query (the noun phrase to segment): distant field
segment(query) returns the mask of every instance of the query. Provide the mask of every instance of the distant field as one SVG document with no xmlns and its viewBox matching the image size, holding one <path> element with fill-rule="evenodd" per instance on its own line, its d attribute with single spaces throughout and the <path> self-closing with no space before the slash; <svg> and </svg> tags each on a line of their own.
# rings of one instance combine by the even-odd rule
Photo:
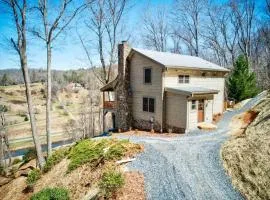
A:
<svg viewBox="0 0 270 200">
<path fill-rule="evenodd" d="M 31 129 L 28 115 L 28 111 L 25 94 L 25 89 L 24 85 L 13 85 L 11 86 L 0 86 L 0 104 L 7 106 L 8 110 L 5 114 L 6 118 L 7 130 L 9 138 L 13 147 L 24 146 L 25 142 L 31 144 Z M 76 89 L 72 88 L 68 88 L 58 91 L 56 96 L 53 100 L 52 107 L 52 132 L 54 140 L 59 140 L 64 139 L 69 137 L 65 132 L 64 127 L 67 123 L 69 119 L 79 120 L 79 113 L 81 109 L 85 109 L 84 103 L 89 91 L 83 88 Z M 31 85 L 33 101 L 35 106 L 34 108 L 37 125 L 39 134 L 44 136 L 41 141 L 45 142 L 46 126 L 46 105 L 45 84 L 35 83 Z M 29 138 L 24 141 L 20 138 Z"/>
</svg>

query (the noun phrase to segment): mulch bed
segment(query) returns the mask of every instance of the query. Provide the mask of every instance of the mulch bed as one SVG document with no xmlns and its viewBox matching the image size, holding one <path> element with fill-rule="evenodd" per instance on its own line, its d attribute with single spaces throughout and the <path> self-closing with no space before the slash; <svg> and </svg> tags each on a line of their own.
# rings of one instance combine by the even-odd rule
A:
<svg viewBox="0 0 270 200">
<path fill-rule="evenodd" d="M 131 172 L 126 172 L 124 173 L 125 179 L 125 185 L 117 192 L 116 197 L 117 200 L 134 200 L 132 199 L 141 200 L 145 200 L 146 198 L 146 196 L 144 188 L 144 177 L 142 173 L 133 171 Z"/>
<path fill-rule="evenodd" d="M 133 136 L 150 137 L 162 137 L 166 138 L 171 137 L 177 137 L 182 136 L 185 134 L 173 133 L 155 133 L 144 131 L 126 131 L 128 132 L 118 133 L 112 134 L 115 136 Z"/>
</svg>

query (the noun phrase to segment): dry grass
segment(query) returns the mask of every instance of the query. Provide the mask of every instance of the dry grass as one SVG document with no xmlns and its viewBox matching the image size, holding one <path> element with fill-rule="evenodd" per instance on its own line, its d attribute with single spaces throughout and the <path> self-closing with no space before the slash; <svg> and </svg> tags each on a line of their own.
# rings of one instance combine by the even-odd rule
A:
<svg viewBox="0 0 270 200">
<path fill-rule="evenodd" d="M 15 199 L 20 200 L 24 200 L 29 199 L 30 195 L 31 194 L 27 194 L 23 193 L 23 191 L 26 187 L 26 177 L 20 177 L 16 179 L 15 179 L 8 184 L 4 185 L 5 186 L 0 187 L 0 199 L 3 200 L 11 200 Z"/>
<path fill-rule="evenodd" d="M 96 187 L 103 174 L 105 170 L 112 166 L 119 168 L 119 166 L 115 164 L 115 159 L 112 158 L 107 160 L 94 167 L 89 163 L 84 163 L 68 173 L 68 167 L 71 161 L 67 158 L 64 158 L 63 160 L 51 168 L 51 170 L 46 173 L 44 173 L 34 186 L 34 193 L 36 193 L 43 189 L 47 187 L 63 187 L 69 190 L 71 200 L 72 199 L 83 199 L 84 197 L 91 189 Z M 20 200 L 29 199 L 33 194 L 32 192 L 26 193 L 23 192 L 26 187 L 25 177 L 20 177 L 15 179 L 9 183 L 0 188 L 0 199 L 7 200 Z M 133 197 L 138 194 L 143 194 L 144 190 L 143 179 L 142 175 L 130 173 L 125 175 L 126 184 L 124 187 L 125 191 L 121 190 L 117 195 L 119 195 L 119 199 L 126 199 L 125 196 Z M 118 159 L 125 158 L 135 156 L 135 154 L 140 152 L 144 149 L 141 145 L 123 141 L 123 142 L 120 141 L 125 150 L 123 156 Z M 108 144 L 114 143 L 118 145 L 119 141 L 113 140 L 108 140 Z M 114 156 L 115 151 L 110 153 Z M 108 150 L 106 146 L 106 151 L 108 154 L 109 148 Z M 99 143 L 98 140 L 94 142 Z M 90 145 L 89 148 L 93 148 Z M 134 187 L 137 183 L 138 185 Z"/>
<path fill-rule="evenodd" d="M 7 130 L 10 140 L 25 137 L 31 137 L 31 129 L 29 121 L 24 121 L 25 114 L 29 113 L 28 112 L 25 94 L 25 89 L 24 85 L 14 85 L 10 86 L 1 86 L 0 89 L 1 90 L 0 94 L 1 104 L 6 105 L 9 111 L 6 114 Z M 37 123 L 38 132 L 42 135 L 45 135 L 46 102 L 44 98 L 42 90 L 46 87 L 40 83 L 35 83 L 31 85 L 33 101 L 35 108 L 35 115 Z M 83 99 L 88 95 L 88 91 L 86 89 L 82 89 L 78 92 L 80 93 L 68 92 L 64 90 L 58 91 L 58 96 L 60 100 L 64 105 L 68 104 L 69 111 L 73 113 L 73 117 L 79 118 L 78 113 L 80 107 Z M 70 116 L 63 115 L 59 109 L 56 107 L 60 104 L 57 100 L 53 102 L 52 121 L 52 132 L 64 132 L 64 127 L 70 118 Z M 19 147 L 21 144 L 19 143 L 14 145 L 15 148 Z M 59 141 L 59 135 L 54 139 Z M 66 137 L 63 133 L 62 138 Z M 72 102 L 72 104 L 69 103 Z"/>
<path fill-rule="evenodd" d="M 228 174 L 231 176 L 233 185 L 248 199 L 270 199 L 270 94 L 266 99 L 265 99 L 251 111 L 240 115 L 234 118 L 234 123 L 230 125 L 233 129 L 233 136 L 230 140 L 226 142 L 222 148 L 221 155 L 223 160 L 223 164 Z"/>
<path fill-rule="evenodd" d="M 68 168 L 67 168 L 70 160 L 64 159 L 38 181 L 34 189 L 35 193 L 48 186 L 53 187 L 64 187 L 68 189 L 69 190 L 71 199 L 82 199 L 93 185 L 99 180 L 101 176 L 103 171 L 103 167 L 99 167 L 94 169 L 89 168 L 89 166 L 85 165 L 82 166 L 67 174 L 66 172 Z"/>
</svg>

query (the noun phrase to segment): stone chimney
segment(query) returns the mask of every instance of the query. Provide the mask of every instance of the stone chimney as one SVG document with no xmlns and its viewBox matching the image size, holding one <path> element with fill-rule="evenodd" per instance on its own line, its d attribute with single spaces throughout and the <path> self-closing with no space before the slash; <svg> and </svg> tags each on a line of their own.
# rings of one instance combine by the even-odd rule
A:
<svg viewBox="0 0 270 200">
<path fill-rule="evenodd" d="M 126 67 L 127 69 L 126 63 L 126 59 L 131 50 L 131 48 L 128 44 L 127 41 L 122 41 L 122 43 L 118 44 L 118 75 L 121 80 L 125 79 L 126 73 Z"/>
<path fill-rule="evenodd" d="M 132 116 L 131 111 L 131 105 L 129 91 L 130 87 L 129 66 L 129 64 L 127 60 L 127 56 L 128 56 L 131 50 L 131 48 L 126 41 L 121 41 L 123 42 L 118 45 L 118 85 L 116 91 L 116 96 L 117 100 L 116 105 L 116 125 L 119 130 L 124 131 L 128 130 L 131 125 L 131 121 Z"/>
</svg>

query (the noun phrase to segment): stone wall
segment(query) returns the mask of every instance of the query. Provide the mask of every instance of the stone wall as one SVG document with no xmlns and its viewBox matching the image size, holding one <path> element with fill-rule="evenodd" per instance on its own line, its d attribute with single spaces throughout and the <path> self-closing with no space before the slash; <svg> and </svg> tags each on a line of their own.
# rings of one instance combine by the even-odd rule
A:
<svg viewBox="0 0 270 200">
<path fill-rule="evenodd" d="M 170 129 L 172 133 L 185 133 L 185 128 L 178 127 L 166 124 L 165 132 L 166 130 L 166 132 L 170 132 Z"/>
<path fill-rule="evenodd" d="M 132 127 L 133 128 L 137 129 L 142 130 L 150 131 L 152 128 L 152 124 L 149 119 L 148 121 L 146 120 L 138 119 L 140 120 L 133 120 Z M 161 126 L 158 122 L 154 122 L 153 127 L 155 131 L 156 132 L 160 132 L 161 130 Z"/>
<path fill-rule="evenodd" d="M 127 60 L 127 56 L 128 56 L 131 50 L 131 49 L 127 43 L 128 42 L 122 42 L 122 43 L 118 45 L 118 85 L 116 89 L 116 111 L 117 109 L 116 118 L 116 127 L 124 131 L 129 129 L 131 125 L 132 119 L 131 108 L 130 110 L 131 104 L 131 100 L 129 92 L 130 85 L 129 70 L 129 64 Z"/>
</svg>

